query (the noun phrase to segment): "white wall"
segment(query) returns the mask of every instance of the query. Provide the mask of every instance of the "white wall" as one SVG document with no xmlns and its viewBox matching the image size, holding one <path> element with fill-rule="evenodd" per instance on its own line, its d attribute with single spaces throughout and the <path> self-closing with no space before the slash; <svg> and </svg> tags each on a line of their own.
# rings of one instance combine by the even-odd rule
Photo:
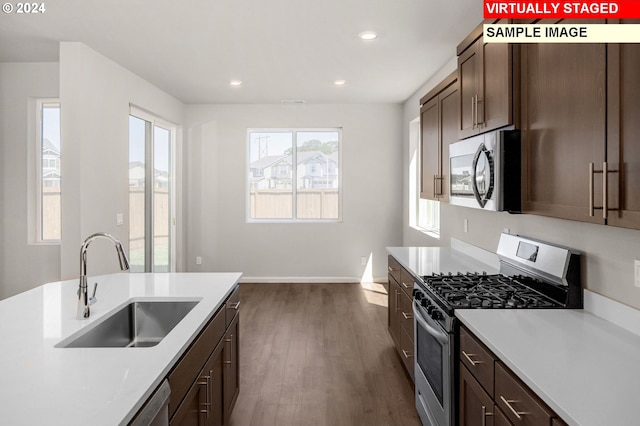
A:
<svg viewBox="0 0 640 426">
<path fill-rule="evenodd" d="M 489 212 L 441 203 L 441 231 L 439 241 L 409 227 L 408 216 L 408 194 L 403 199 L 403 244 L 409 246 L 426 246 L 449 245 L 452 237 L 492 252 L 496 251 L 500 233 L 507 227 L 513 233 L 524 235 L 575 248 L 583 252 L 583 283 L 584 287 L 618 301 L 640 309 L 640 288 L 634 287 L 633 260 L 640 259 L 640 231 L 590 224 L 531 215 L 510 215 L 506 213 Z M 404 170 L 408 170 L 409 154 L 409 122 L 419 115 L 419 99 L 456 68 L 455 57 L 443 69 L 405 102 L 403 116 L 403 154 Z M 469 229 L 466 234 L 463 227 L 464 219 L 469 220 Z M 407 173 L 403 173 L 405 182 L 403 187 L 407 188 Z"/>
<path fill-rule="evenodd" d="M 35 202 L 35 193 L 33 199 L 29 199 L 28 182 L 35 182 L 35 146 L 36 116 L 35 99 L 41 97 L 58 97 L 59 68 L 57 63 L 0 63 L 0 252 L 0 300 L 50 281 L 58 280 L 60 276 L 60 248 L 56 245 L 35 245 L 28 242 L 28 205 Z M 35 121 L 29 122 L 30 117 Z"/>
<path fill-rule="evenodd" d="M 401 244 L 401 147 L 401 105 L 389 104 L 311 105 L 302 106 L 280 105 L 197 105 L 187 107 L 185 122 L 186 135 L 185 150 L 186 161 L 185 206 L 187 228 L 186 239 L 187 271 L 242 271 L 247 279 L 259 281 L 282 278 L 288 281 L 326 279 L 359 280 L 365 270 L 359 260 L 373 252 L 373 277 L 386 277 L 386 247 Z M 246 223 L 246 187 L 247 129 L 252 128 L 293 128 L 342 127 L 343 223 L 289 224 Z M 203 256 L 203 265 L 195 265 L 195 256 Z"/>
<path fill-rule="evenodd" d="M 81 43 L 63 42 L 60 48 L 60 95 L 62 106 L 62 139 L 63 213 L 61 257 L 61 274 L 63 279 L 77 277 L 79 273 L 79 251 L 82 241 L 93 232 L 110 232 L 128 246 L 128 116 L 130 103 L 147 110 L 171 122 L 181 125 L 184 106 L 181 102 Z M 96 241 L 89 252 L 89 275 L 118 271 L 117 257 L 111 244 L 105 241 Z M 123 213 L 125 221 L 123 226 L 116 226 L 116 213 Z"/>
</svg>

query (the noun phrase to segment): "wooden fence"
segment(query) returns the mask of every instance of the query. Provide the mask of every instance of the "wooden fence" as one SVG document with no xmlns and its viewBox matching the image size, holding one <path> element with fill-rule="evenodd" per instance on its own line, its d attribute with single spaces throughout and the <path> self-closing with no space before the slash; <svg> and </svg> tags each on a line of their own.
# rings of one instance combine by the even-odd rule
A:
<svg viewBox="0 0 640 426">
<path fill-rule="evenodd" d="M 297 189 L 297 219 L 337 219 L 339 210 L 339 193 L 337 189 L 332 188 L 330 189 Z M 254 219 L 292 219 L 293 194 L 290 190 L 279 190 L 253 189 L 250 194 L 250 217 Z"/>
</svg>

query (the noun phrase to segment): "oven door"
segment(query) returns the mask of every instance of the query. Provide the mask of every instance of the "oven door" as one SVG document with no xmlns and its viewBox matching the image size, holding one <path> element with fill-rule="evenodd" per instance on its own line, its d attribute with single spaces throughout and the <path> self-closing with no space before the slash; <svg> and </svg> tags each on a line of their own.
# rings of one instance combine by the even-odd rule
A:
<svg viewBox="0 0 640 426">
<path fill-rule="evenodd" d="M 452 424 L 452 384 L 453 376 L 452 353 L 452 336 L 444 330 L 437 322 L 433 320 L 421 306 L 414 301 L 413 305 L 414 321 L 415 386 L 416 390 L 416 407 L 420 415 L 423 425 L 442 426 L 448 426 Z"/>
</svg>

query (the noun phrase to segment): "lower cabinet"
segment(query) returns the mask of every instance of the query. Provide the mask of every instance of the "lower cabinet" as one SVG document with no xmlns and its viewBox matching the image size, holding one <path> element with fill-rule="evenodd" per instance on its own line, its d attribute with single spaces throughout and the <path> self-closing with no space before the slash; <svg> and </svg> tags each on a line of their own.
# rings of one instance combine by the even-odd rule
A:
<svg viewBox="0 0 640 426">
<path fill-rule="evenodd" d="M 459 425 L 464 426 L 504 426 L 523 425 L 534 426 L 565 425 L 560 418 L 530 389 L 465 328 L 461 326 L 460 339 L 459 367 L 460 375 L 458 398 L 459 406 Z"/>
<path fill-rule="evenodd" d="M 413 276 L 405 269 L 391 256 L 389 256 L 388 279 L 389 284 L 388 295 L 388 326 L 390 334 L 394 342 L 396 349 L 402 360 L 404 366 L 411 379 L 414 380 L 414 357 L 413 353 L 414 349 L 414 328 L 412 308 L 412 300 Z"/>
<path fill-rule="evenodd" d="M 225 334 L 223 343 L 222 356 L 224 367 L 222 371 L 223 385 L 223 404 L 224 424 L 228 424 L 231 414 L 239 393 L 239 315 L 236 314 Z"/>
<path fill-rule="evenodd" d="M 171 392 L 169 404 L 169 412 L 170 426 L 220 426 L 229 424 L 230 416 L 239 393 L 239 286 L 233 292 L 172 369 L 168 376 Z"/>
</svg>

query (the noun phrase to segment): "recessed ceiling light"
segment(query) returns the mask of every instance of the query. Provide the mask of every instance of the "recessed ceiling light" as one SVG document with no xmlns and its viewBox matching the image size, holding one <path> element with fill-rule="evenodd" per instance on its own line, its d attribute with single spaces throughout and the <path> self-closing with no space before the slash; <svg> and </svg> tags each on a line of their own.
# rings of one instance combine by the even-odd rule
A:
<svg viewBox="0 0 640 426">
<path fill-rule="evenodd" d="M 230 85 L 235 87 L 240 86 L 242 85 L 242 81 L 238 80 L 231 80 L 229 83 Z"/>
<path fill-rule="evenodd" d="M 335 82 L 334 80 L 334 85 L 338 86 L 342 86 L 346 84 L 346 81 L 344 80 L 336 80 Z"/>
<path fill-rule="evenodd" d="M 359 33 L 359 37 L 363 40 L 372 40 L 377 38 L 378 36 L 378 34 L 376 32 L 372 31 L 366 31 Z"/>
</svg>

